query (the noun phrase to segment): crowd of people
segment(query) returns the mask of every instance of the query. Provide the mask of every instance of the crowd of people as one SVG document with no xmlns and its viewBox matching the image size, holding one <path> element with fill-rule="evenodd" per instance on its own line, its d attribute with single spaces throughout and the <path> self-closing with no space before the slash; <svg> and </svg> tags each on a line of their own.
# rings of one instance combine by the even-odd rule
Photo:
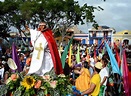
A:
<svg viewBox="0 0 131 96">
<path fill-rule="evenodd" d="M 34 50 L 21 52 L 19 47 L 16 48 L 17 53 L 20 63 L 21 68 L 25 73 L 26 74 L 32 74 L 34 73 L 39 75 L 43 75 L 47 72 L 51 71 L 53 67 L 53 69 L 54 73 L 59 74 L 63 73 L 67 76 L 70 76 L 70 80 L 72 84 L 74 87 L 78 92 L 74 91 L 74 95 L 79 96 L 85 96 L 90 94 L 90 96 L 116 96 L 120 93 L 118 89 L 119 89 L 119 87 L 122 82 L 120 78 L 119 74 L 113 74 L 111 68 L 110 59 L 108 54 L 107 51 L 102 49 L 103 48 L 98 49 L 98 45 L 95 44 L 91 46 L 84 44 L 86 45 L 81 44 L 74 44 L 72 45 L 71 64 L 69 64 L 69 52 L 67 55 L 65 62 L 65 66 L 62 70 L 62 65 L 61 63 L 59 54 L 55 44 L 56 43 L 50 44 L 54 42 L 51 34 L 45 34 L 47 30 L 48 31 L 52 31 L 48 29 L 42 30 L 43 26 L 45 27 L 45 23 L 40 23 L 39 26 L 39 31 L 44 33 L 40 34 L 42 33 L 35 34 L 37 36 L 32 37 L 32 43 L 34 47 Z M 11 72 L 11 68 L 9 66 L 8 62 L 7 62 L 9 58 L 12 58 L 12 50 L 13 49 L 9 48 L 7 49 L 2 51 L 2 54 L 0 58 L 0 77 L 1 81 L 0 84 L 5 84 L 8 77 Z M 77 60 L 78 58 L 78 47 L 79 49 L 79 59 L 81 60 Z M 124 94 L 122 87 L 120 89 L 122 93 L 120 94 Z M 42 39 L 46 39 L 46 41 L 44 43 Z M 37 48 L 35 48 L 39 46 L 40 48 L 38 51 Z M 37 62 L 38 63 L 39 62 L 39 64 L 37 64 L 33 64 Z M 30 34 L 32 34 L 36 33 L 33 31 L 34 32 Z M 62 46 L 64 51 L 64 46 Z M 39 68 L 38 66 L 38 65 L 40 64 Z M 51 41 L 51 42 L 48 41 L 52 40 Z M 45 36 L 44 38 L 42 37 Z M 42 44 L 44 45 L 39 45 Z M 45 51 L 40 51 L 43 50 Z"/>
<path fill-rule="evenodd" d="M 119 94 L 118 89 L 119 88 L 118 84 L 120 84 L 120 81 L 118 80 L 119 76 L 118 74 L 114 74 L 112 75 L 116 78 L 111 78 L 112 76 L 110 64 L 110 60 L 107 52 L 103 53 L 100 49 L 96 56 L 95 55 L 93 49 L 91 49 L 95 47 L 83 46 L 82 44 L 80 47 L 80 62 L 77 62 L 77 51 L 78 45 L 76 44 L 74 44 L 72 48 L 73 51 L 71 57 L 71 66 L 69 66 L 69 56 L 67 55 L 65 63 L 65 67 L 64 67 L 63 71 L 66 76 L 70 76 L 71 79 L 70 80 L 72 84 L 76 87 L 76 89 L 83 93 L 80 94 L 82 95 L 88 94 L 92 94 L 92 96 L 94 96 L 94 94 L 100 95 L 98 96 L 114 96 L 110 94 Z M 12 54 L 12 49 L 11 48 L 7 49 L 6 48 L 5 54 L 4 52 L 0 59 L 0 68 L 1 72 L 0 76 L 1 80 L 1 84 L 5 83 L 11 71 L 11 69 L 8 65 L 7 60 L 8 62 L 8 58 L 11 58 Z M 27 51 L 23 52 L 19 51 L 19 50 L 18 46 L 17 52 L 22 70 L 23 71 L 27 74 L 30 68 L 32 57 L 32 51 Z M 76 93 L 75 93 L 75 94 L 80 95 Z"/>
</svg>

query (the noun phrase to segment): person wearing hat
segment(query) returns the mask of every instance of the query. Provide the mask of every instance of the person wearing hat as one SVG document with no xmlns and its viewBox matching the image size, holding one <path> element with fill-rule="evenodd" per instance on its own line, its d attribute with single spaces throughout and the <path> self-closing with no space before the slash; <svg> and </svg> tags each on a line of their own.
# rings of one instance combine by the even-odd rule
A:
<svg viewBox="0 0 131 96">
<path fill-rule="evenodd" d="M 34 74 L 38 74 L 36 75 L 42 76 L 46 73 L 51 71 L 51 70 L 55 71 L 56 74 L 60 74 L 63 73 L 62 65 L 58 51 L 56 42 L 53 36 L 53 33 L 51 29 L 47 28 L 46 24 L 45 22 L 41 22 L 40 21 L 39 26 L 37 30 L 30 29 L 28 28 L 29 32 L 30 30 L 31 38 L 31 43 L 33 47 L 33 53 L 30 67 L 28 72 L 27 75 Z"/>
<path fill-rule="evenodd" d="M 8 58 L 7 61 L 7 66 L 6 64 L 5 68 L 6 66 L 4 76 L 3 80 L 4 78 L 4 83 L 6 83 L 8 78 L 9 78 L 10 74 L 11 73 L 15 73 L 17 69 L 17 66 L 15 62 L 12 58 Z"/>
<path fill-rule="evenodd" d="M 99 73 L 102 68 L 102 63 L 101 62 L 97 62 L 94 67 L 94 70 L 93 75 L 90 82 L 90 88 L 84 91 L 80 94 L 77 94 L 77 96 L 83 96 L 87 94 L 89 94 L 91 96 L 98 96 L 100 90 L 100 86 L 101 78 L 99 74 Z"/>
</svg>

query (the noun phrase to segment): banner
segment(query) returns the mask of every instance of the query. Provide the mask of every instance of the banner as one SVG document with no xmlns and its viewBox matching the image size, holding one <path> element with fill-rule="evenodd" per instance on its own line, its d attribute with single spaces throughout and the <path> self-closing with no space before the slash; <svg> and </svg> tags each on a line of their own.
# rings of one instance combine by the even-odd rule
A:
<svg viewBox="0 0 131 96">
<path fill-rule="evenodd" d="M 106 41 L 105 42 L 105 46 L 109 56 L 110 60 L 113 73 L 118 73 L 121 77 L 121 73 L 118 66 L 117 62 L 113 53 L 112 52 L 112 51 Z"/>
<path fill-rule="evenodd" d="M 62 67 L 63 69 L 65 66 L 65 62 L 68 52 L 69 49 L 71 44 L 72 44 L 73 39 L 73 35 L 69 42 L 67 46 L 65 48 L 63 53 L 61 57 Z"/>
<path fill-rule="evenodd" d="M 14 43 L 12 45 L 12 58 L 16 64 L 17 65 L 17 69 L 20 73 L 22 70 L 22 69 L 20 65 L 20 63 L 16 49 L 16 47 Z"/>
</svg>

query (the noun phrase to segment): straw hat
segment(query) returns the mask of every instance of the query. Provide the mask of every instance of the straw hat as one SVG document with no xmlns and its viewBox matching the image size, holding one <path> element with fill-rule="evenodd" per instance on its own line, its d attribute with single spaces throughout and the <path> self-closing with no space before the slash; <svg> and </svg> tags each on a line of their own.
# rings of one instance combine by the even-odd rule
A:
<svg viewBox="0 0 131 96">
<path fill-rule="evenodd" d="M 102 63 L 101 62 L 97 62 L 95 65 L 96 68 L 100 69 L 104 68 L 102 66 Z"/>
<path fill-rule="evenodd" d="M 96 59 L 101 60 L 101 57 L 99 56 L 96 57 L 98 58 Z"/>
<path fill-rule="evenodd" d="M 9 67 L 13 70 L 16 70 L 17 68 L 16 64 L 12 58 L 8 58 L 8 59 L 7 63 Z"/>
</svg>

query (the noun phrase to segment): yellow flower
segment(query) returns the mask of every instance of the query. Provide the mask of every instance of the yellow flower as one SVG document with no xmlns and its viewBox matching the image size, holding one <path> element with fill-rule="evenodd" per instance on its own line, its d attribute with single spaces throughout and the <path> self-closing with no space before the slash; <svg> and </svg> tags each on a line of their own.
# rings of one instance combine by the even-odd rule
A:
<svg viewBox="0 0 131 96">
<path fill-rule="evenodd" d="M 21 83 L 21 85 L 25 87 L 26 89 L 27 90 L 31 88 L 35 85 L 35 81 L 36 81 L 33 77 L 29 76 L 26 76 Z"/>
</svg>

